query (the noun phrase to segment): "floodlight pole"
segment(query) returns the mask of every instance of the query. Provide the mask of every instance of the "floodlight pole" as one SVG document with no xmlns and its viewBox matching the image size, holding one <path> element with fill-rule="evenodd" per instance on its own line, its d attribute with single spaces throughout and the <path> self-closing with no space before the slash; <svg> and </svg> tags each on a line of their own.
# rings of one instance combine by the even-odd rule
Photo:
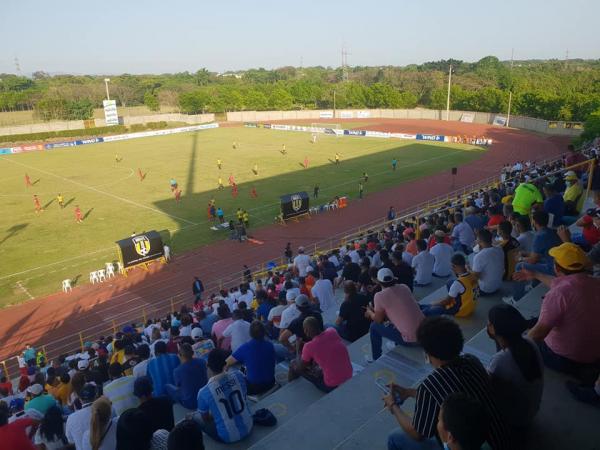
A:
<svg viewBox="0 0 600 450">
<path fill-rule="evenodd" d="M 333 115 L 335 119 L 336 113 L 336 91 L 334 88 L 333 93 Z"/>
<path fill-rule="evenodd" d="M 106 93 L 107 100 L 110 100 L 108 84 L 110 81 L 110 79 L 108 78 L 104 78 Z"/>
<path fill-rule="evenodd" d="M 509 94 L 508 107 L 507 116 L 506 127 L 509 127 L 510 119 L 511 108 L 512 96 L 512 91 L 510 91 Z"/>
<path fill-rule="evenodd" d="M 450 100 L 451 78 L 452 70 L 452 65 L 450 65 L 449 68 L 448 88 L 447 92 L 447 96 L 446 115 L 446 121 L 449 121 Z"/>
</svg>

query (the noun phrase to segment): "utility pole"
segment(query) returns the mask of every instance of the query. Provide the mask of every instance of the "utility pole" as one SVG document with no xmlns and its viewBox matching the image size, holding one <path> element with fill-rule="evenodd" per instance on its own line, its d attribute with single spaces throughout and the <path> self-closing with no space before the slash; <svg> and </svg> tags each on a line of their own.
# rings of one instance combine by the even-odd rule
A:
<svg viewBox="0 0 600 450">
<path fill-rule="evenodd" d="M 108 84 L 110 81 L 110 79 L 108 78 L 104 78 L 106 93 L 107 100 L 110 100 Z"/>
<path fill-rule="evenodd" d="M 511 61 L 510 65 L 511 83 L 509 94 L 508 108 L 507 115 L 506 127 L 509 127 L 510 123 L 510 118 L 512 99 L 512 88 L 513 90 L 512 81 L 512 72 L 514 61 L 514 48 L 512 48 L 511 53 Z"/>
<path fill-rule="evenodd" d="M 334 119 L 336 116 L 336 91 L 334 88 L 333 93 L 333 113 Z"/>
<path fill-rule="evenodd" d="M 451 81 L 452 69 L 452 65 L 450 65 L 449 68 L 448 83 L 447 96 L 446 115 L 446 121 L 449 121 L 450 100 Z"/>
</svg>

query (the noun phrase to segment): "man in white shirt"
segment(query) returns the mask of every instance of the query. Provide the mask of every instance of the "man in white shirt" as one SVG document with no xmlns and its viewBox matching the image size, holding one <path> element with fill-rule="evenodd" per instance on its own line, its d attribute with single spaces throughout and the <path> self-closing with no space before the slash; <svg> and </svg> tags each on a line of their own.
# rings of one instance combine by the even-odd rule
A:
<svg viewBox="0 0 600 450">
<path fill-rule="evenodd" d="M 310 257 L 304 254 L 304 247 L 298 247 L 298 255 L 294 258 L 293 262 L 293 266 L 295 267 L 298 272 L 299 276 L 306 276 L 306 270 L 310 263 Z"/>
<path fill-rule="evenodd" d="M 281 315 L 281 319 L 279 327 L 281 329 L 286 329 L 293 320 L 300 315 L 300 311 L 296 308 L 295 300 L 297 296 L 295 292 L 291 291 L 286 293 L 286 299 L 289 306 L 283 311 Z"/>
<path fill-rule="evenodd" d="M 108 382 L 103 388 L 103 393 L 112 403 L 113 408 L 117 416 L 118 416 L 128 409 L 135 408 L 139 405 L 139 400 L 133 393 L 133 388 L 135 381 L 135 376 L 123 376 L 123 369 L 120 363 L 115 362 L 109 365 L 109 375 L 112 381 Z"/>
<path fill-rule="evenodd" d="M 481 295 L 491 294 L 497 291 L 501 286 L 504 273 L 504 251 L 499 247 L 493 247 L 492 242 L 492 235 L 490 231 L 483 229 L 478 232 L 478 237 L 477 241 L 480 251 L 474 256 L 473 261 L 472 273 L 478 278 L 479 289 Z"/>
<path fill-rule="evenodd" d="M 436 244 L 431 248 L 430 253 L 434 258 L 433 275 L 439 277 L 444 278 L 450 276 L 452 273 L 452 268 L 451 259 L 454 253 L 453 248 L 448 244 L 444 242 L 445 234 L 442 230 L 437 230 L 435 233 Z"/>
<path fill-rule="evenodd" d="M 412 260 L 412 267 L 415 271 L 414 286 L 426 286 L 432 282 L 432 276 L 435 259 L 429 252 L 427 249 L 427 242 L 424 240 L 417 240 L 417 248 L 419 252 Z"/>
<path fill-rule="evenodd" d="M 150 348 L 147 344 L 143 344 L 136 347 L 136 352 L 140 360 L 133 368 L 132 370 L 134 378 L 138 378 L 147 375 L 147 368 L 150 358 Z"/>
<path fill-rule="evenodd" d="M 79 396 L 82 402 L 82 408 L 69 415 L 66 422 L 65 429 L 65 436 L 70 444 L 74 444 L 76 449 L 80 449 L 84 448 L 83 441 L 83 436 L 86 430 L 90 430 L 91 412 L 92 412 L 91 405 L 97 397 L 98 393 L 98 389 L 94 383 L 86 383 L 80 392 Z"/>
<path fill-rule="evenodd" d="M 319 271 L 319 279 L 315 283 L 311 290 L 311 294 L 319 303 L 321 310 L 325 313 L 333 308 L 337 307 L 337 305 L 333 289 L 333 286 L 330 280 L 323 277 L 323 271 Z"/>
<path fill-rule="evenodd" d="M 461 251 L 467 255 L 472 253 L 472 249 L 476 239 L 473 231 L 469 224 L 463 221 L 463 215 L 460 213 L 455 213 L 454 217 L 456 224 L 452 230 L 452 235 L 453 247 L 455 251 Z"/>
<path fill-rule="evenodd" d="M 242 311 L 238 309 L 233 312 L 232 317 L 234 321 L 224 330 L 223 335 L 225 337 L 231 337 L 231 347 L 233 353 L 242 345 L 251 339 L 250 332 L 250 323 L 244 320 Z"/>
<path fill-rule="evenodd" d="M 251 303 L 254 298 L 254 293 L 249 289 L 247 284 L 243 284 L 240 288 L 240 294 L 237 300 L 238 303 L 243 301 L 248 305 L 252 304 Z"/>
<path fill-rule="evenodd" d="M 280 328 L 280 324 L 282 317 L 282 313 L 288 308 L 288 304 L 286 299 L 279 299 L 278 304 L 270 310 L 267 320 L 272 324 L 274 328 Z"/>
</svg>

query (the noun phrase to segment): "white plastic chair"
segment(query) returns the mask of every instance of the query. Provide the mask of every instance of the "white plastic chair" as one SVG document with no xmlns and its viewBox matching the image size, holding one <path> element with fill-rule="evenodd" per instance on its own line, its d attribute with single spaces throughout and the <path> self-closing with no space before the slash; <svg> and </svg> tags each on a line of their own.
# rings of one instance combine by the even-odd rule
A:
<svg viewBox="0 0 600 450">
<path fill-rule="evenodd" d="M 73 291 L 72 290 L 71 281 L 70 279 L 66 279 L 62 281 L 62 288 L 63 292 Z"/>
<path fill-rule="evenodd" d="M 106 263 L 106 276 L 107 278 L 114 277 L 115 275 L 114 267 L 113 263 Z"/>
<path fill-rule="evenodd" d="M 101 269 L 97 271 L 99 281 L 102 282 L 106 281 L 106 274 L 104 269 Z"/>
<path fill-rule="evenodd" d="M 118 270 L 119 273 L 123 274 L 124 272 L 124 268 L 122 263 L 121 262 L 117 262 Z"/>
<path fill-rule="evenodd" d="M 97 271 L 93 271 L 91 272 L 90 273 L 90 282 L 92 282 L 92 284 L 99 282 L 99 278 L 98 273 Z"/>
</svg>

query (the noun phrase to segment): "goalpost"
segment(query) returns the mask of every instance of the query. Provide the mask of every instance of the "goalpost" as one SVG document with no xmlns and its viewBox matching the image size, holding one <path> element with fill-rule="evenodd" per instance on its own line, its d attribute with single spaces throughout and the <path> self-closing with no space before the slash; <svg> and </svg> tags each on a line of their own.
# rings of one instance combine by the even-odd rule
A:
<svg viewBox="0 0 600 450">
<path fill-rule="evenodd" d="M 318 139 L 317 134 L 324 133 L 324 129 L 334 129 L 338 130 L 342 129 L 342 125 L 338 123 L 330 123 L 319 122 L 315 123 L 310 123 L 310 130 L 312 134 L 312 140 L 314 143 Z M 340 136 L 336 132 L 335 137 Z"/>
</svg>

